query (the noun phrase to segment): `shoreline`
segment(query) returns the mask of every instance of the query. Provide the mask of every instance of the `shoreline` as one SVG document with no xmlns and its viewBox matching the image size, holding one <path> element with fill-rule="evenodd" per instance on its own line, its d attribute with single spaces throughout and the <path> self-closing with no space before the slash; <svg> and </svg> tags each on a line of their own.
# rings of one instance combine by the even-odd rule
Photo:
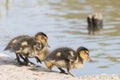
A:
<svg viewBox="0 0 120 80">
<path fill-rule="evenodd" d="M 68 80 L 120 80 L 120 74 L 98 74 L 94 75 L 82 76 L 80 78 L 76 77 L 72 77 L 71 75 L 61 74 L 58 72 L 54 72 L 40 66 L 22 66 L 17 63 L 14 59 L 7 55 L 2 53 L 0 53 L 0 80 L 63 80 L 61 79 Z"/>
</svg>

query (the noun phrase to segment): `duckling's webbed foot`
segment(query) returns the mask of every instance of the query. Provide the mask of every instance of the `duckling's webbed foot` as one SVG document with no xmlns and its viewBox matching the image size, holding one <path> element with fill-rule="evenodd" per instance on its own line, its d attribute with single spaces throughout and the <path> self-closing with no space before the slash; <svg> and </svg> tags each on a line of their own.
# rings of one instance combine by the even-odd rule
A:
<svg viewBox="0 0 120 80">
<path fill-rule="evenodd" d="M 58 67 L 58 68 L 61 72 L 60 73 L 68 74 L 63 70 L 63 69 Z"/>
</svg>

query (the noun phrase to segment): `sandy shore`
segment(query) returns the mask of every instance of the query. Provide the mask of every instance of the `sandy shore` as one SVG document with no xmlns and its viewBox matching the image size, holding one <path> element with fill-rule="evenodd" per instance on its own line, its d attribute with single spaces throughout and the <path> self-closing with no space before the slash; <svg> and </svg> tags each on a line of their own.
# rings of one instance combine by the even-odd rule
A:
<svg viewBox="0 0 120 80">
<path fill-rule="evenodd" d="M 79 78 L 77 77 L 73 77 L 69 75 L 61 74 L 57 72 L 52 72 L 45 68 L 38 66 L 21 66 L 12 58 L 4 54 L 0 53 L 0 80 L 120 80 L 120 75 L 112 74 L 101 74 L 97 75 L 85 76 Z"/>
</svg>

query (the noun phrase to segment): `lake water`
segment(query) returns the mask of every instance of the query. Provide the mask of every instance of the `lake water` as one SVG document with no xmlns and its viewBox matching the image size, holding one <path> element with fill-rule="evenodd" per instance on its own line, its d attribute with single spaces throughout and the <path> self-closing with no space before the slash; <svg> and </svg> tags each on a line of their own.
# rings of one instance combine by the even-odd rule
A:
<svg viewBox="0 0 120 80">
<path fill-rule="evenodd" d="M 84 67 L 79 69 L 75 69 L 71 72 L 78 76 L 88 75 L 92 74 L 107 73 L 111 74 L 113 73 L 120 74 L 120 22 L 120 2 L 117 0 L 11 0 L 5 4 L 5 0 L 0 0 L 0 52 L 2 52 L 11 56 L 15 58 L 14 53 L 7 52 L 3 50 L 8 43 L 13 37 L 24 34 L 33 35 L 36 33 L 41 31 L 47 34 L 49 39 L 48 42 L 51 47 L 50 50 L 52 50 L 59 47 L 65 46 L 70 47 L 76 50 L 78 46 L 83 46 L 87 47 L 90 51 L 90 55 L 93 62 L 89 62 L 85 63 Z M 103 15 L 104 24 L 104 28 L 102 33 L 98 35 L 88 35 L 86 17 L 90 14 L 95 12 L 101 12 Z M 57 71 L 59 71 L 55 68 L 52 69 Z"/>
</svg>

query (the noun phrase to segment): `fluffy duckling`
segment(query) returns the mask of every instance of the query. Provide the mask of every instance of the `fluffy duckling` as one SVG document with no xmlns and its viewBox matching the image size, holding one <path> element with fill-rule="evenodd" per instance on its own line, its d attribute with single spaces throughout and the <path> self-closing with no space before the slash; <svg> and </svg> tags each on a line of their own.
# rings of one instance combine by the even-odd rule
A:
<svg viewBox="0 0 120 80">
<path fill-rule="evenodd" d="M 92 35 L 97 34 L 103 29 L 103 18 L 101 13 L 95 13 L 90 15 L 87 17 L 88 29 L 88 33 L 90 34 L 94 34 Z"/>
<path fill-rule="evenodd" d="M 63 47 L 61 48 L 56 49 L 49 54 L 51 55 L 47 55 L 49 56 L 45 59 L 45 61 L 49 61 L 50 62 L 54 65 L 58 67 L 58 68 L 61 72 L 62 73 L 66 73 L 62 68 L 66 68 L 67 69 L 67 74 L 69 74 L 73 76 L 74 76 L 74 75 L 70 73 L 70 69 L 82 67 L 80 66 L 83 66 L 84 62 L 88 60 L 89 60 L 89 50 L 88 49 L 84 47 L 80 47 L 75 51 L 72 49 L 67 47 Z"/>
<path fill-rule="evenodd" d="M 32 58 L 32 57 L 35 57 L 37 55 L 37 52 L 36 52 L 37 50 L 41 50 L 43 47 L 42 43 L 40 41 L 38 42 L 35 41 L 35 39 L 31 37 L 24 37 L 24 38 L 22 38 L 21 40 L 19 40 L 19 42 L 17 42 L 15 46 L 14 45 L 11 51 L 15 52 L 18 55 L 18 54 L 22 55 L 23 58 L 22 58 L 26 62 L 26 66 L 30 61 L 28 60 L 28 57 Z M 18 62 L 21 63 L 18 59 Z M 23 57 L 23 56 L 25 56 Z M 24 58 L 24 57 L 26 57 Z M 18 57 L 18 56 L 17 56 Z"/>
<path fill-rule="evenodd" d="M 47 35 L 44 33 L 43 32 L 39 32 L 35 34 L 35 37 L 29 36 L 28 35 L 21 35 L 21 36 L 18 36 L 12 39 L 10 42 L 8 43 L 7 47 L 4 50 L 10 50 L 10 51 L 13 51 L 14 50 L 13 47 L 16 49 L 15 47 L 17 46 L 15 46 L 17 42 L 18 43 L 17 45 L 19 45 L 20 48 L 20 45 L 18 44 L 23 41 L 22 40 L 24 41 L 24 38 L 34 38 L 34 41 L 32 40 L 33 42 L 35 41 L 35 42 L 37 42 L 36 46 L 38 46 L 37 48 L 40 52 L 41 48 L 39 49 L 39 45 L 41 46 L 41 43 L 44 48 L 46 45 L 48 45 L 47 40 L 48 38 Z M 26 62 L 25 58 L 21 54 L 16 54 L 16 59 L 19 63 L 23 63 L 20 60 L 20 57 Z M 36 57 L 36 59 L 38 62 L 42 62 Z M 21 40 L 21 39 L 23 39 Z M 39 42 L 41 42 L 39 43 Z M 20 40 L 21 40 L 21 41 Z M 31 62 L 30 62 L 31 63 Z"/>
</svg>

